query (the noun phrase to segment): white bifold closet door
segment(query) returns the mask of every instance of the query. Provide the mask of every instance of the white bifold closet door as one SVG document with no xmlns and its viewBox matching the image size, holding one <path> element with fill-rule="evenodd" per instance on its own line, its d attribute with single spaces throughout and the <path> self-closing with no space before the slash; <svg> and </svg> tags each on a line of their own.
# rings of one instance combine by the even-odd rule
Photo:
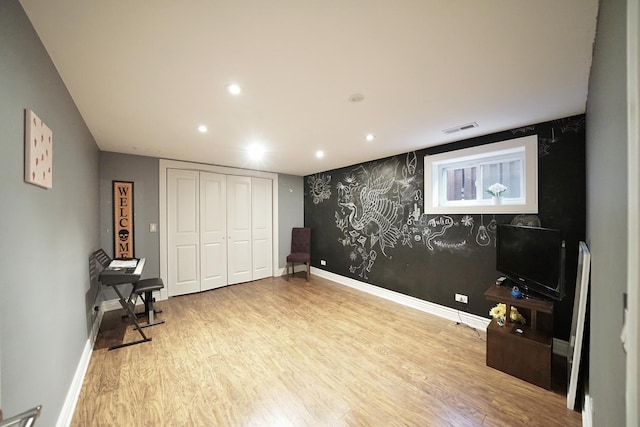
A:
<svg viewBox="0 0 640 427">
<path fill-rule="evenodd" d="M 272 181 L 268 179 L 229 175 L 190 170 L 168 169 L 167 182 L 167 237 L 168 295 L 173 296 L 197 292 L 272 276 Z"/>
<path fill-rule="evenodd" d="M 168 295 L 172 296 L 186 294 L 200 291 L 200 262 L 199 258 L 200 250 L 199 179 L 199 171 L 169 169 L 167 183 L 168 201 L 167 205 L 168 273 Z"/>
<path fill-rule="evenodd" d="M 228 176 L 227 183 L 228 194 L 227 201 L 227 210 L 228 216 L 227 225 L 228 243 L 227 241 L 228 255 L 228 283 L 233 284 L 245 282 L 252 280 L 252 258 L 251 221 L 252 217 L 251 204 L 251 177 L 235 176 Z"/>
<path fill-rule="evenodd" d="M 225 175 L 205 172 L 200 172 L 200 219 L 201 229 L 200 233 L 201 287 L 202 291 L 227 285 L 226 246 L 226 225 L 227 221 L 226 202 L 227 188 Z"/>
<path fill-rule="evenodd" d="M 273 218 L 272 209 L 272 180 L 268 179 L 252 177 L 252 240 L 253 280 L 269 277 L 273 276 L 273 259 L 272 255 L 273 241 L 273 233 L 272 222 Z"/>
</svg>

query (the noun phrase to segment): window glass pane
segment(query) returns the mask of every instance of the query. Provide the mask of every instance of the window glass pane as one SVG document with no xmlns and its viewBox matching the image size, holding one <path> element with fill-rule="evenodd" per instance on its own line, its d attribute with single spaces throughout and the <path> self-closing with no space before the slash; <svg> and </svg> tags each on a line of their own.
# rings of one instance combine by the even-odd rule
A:
<svg viewBox="0 0 640 427">
<path fill-rule="evenodd" d="M 492 197 L 486 190 L 495 183 L 500 183 L 507 187 L 506 191 L 502 193 L 502 197 L 509 198 L 520 198 L 522 185 L 522 161 L 519 159 L 500 163 L 495 163 L 482 165 L 482 179 L 483 199 L 488 199 Z"/>
<path fill-rule="evenodd" d="M 467 168 L 448 169 L 446 172 L 446 184 L 447 200 L 451 201 L 456 200 L 476 200 L 476 167 L 469 167 Z"/>
<path fill-rule="evenodd" d="M 538 139 L 536 134 L 518 138 L 425 156 L 425 170 L 424 200 L 425 214 L 463 214 L 502 213 L 516 214 L 524 212 L 538 213 L 537 177 L 538 161 Z M 507 188 L 501 195 L 504 199 L 499 203 L 494 203 L 486 190 L 495 183 L 503 184 Z"/>
</svg>

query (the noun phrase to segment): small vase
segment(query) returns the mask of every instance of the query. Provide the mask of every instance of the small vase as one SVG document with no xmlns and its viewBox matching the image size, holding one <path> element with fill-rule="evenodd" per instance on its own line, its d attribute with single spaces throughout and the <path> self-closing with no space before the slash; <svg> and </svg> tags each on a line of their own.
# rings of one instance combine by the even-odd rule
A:
<svg viewBox="0 0 640 427">
<path fill-rule="evenodd" d="M 494 206 L 495 205 L 501 205 L 501 197 L 497 196 L 493 196 L 492 198 Z"/>
</svg>

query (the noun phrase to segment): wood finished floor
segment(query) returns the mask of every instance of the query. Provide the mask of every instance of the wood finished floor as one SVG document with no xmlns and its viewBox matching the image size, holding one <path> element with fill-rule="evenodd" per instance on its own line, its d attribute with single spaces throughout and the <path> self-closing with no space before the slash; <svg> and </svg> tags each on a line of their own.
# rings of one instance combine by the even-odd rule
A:
<svg viewBox="0 0 640 427">
<path fill-rule="evenodd" d="M 301 275 L 288 282 L 282 278 L 271 278 L 158 302 L 157 307 L 165 311 L 157 316 L 167 323 L 145 329 L 153 341 L 107 352 L 107 346 L 138 337 L 120 311 L 105 313 L 71 426 L 520 426 L 581 426 L 580 413 L 567 410 L 564 390 L 548 391 L 485 366 L 485 333 L 363 293 L 314 276 L 307 283 Z"/>
</svg>

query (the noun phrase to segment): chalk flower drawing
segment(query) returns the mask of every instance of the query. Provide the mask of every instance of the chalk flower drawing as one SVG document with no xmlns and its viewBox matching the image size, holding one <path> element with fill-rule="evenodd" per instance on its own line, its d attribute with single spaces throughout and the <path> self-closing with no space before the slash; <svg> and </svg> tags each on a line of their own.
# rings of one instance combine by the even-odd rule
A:
<svg viewBox="0 0 640 427">
<path fill-rule="evenodd" d="M 487 193 L 495 197 L 500 197 L 507 189 L 507 187 L 500 183 L 494 183 L 487 189 Z"/>
<path fill-rule="evenodd" d="M 308 181 L 310 188 L 310 193 L 312 197 L 314 204 L 318 204 L 330 198 L 331 194 L 331 190 L 330 186 L 331 176 L 329 175 L 317 175 L 309 176 Z"/>
</svg>

